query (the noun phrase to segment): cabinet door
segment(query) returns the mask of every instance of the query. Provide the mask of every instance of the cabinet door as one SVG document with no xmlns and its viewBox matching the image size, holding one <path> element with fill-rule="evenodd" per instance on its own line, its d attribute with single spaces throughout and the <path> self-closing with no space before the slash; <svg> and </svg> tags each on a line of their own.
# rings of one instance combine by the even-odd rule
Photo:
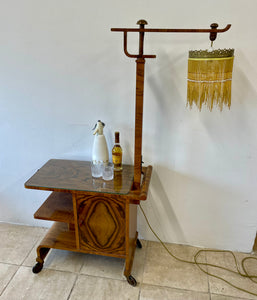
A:
<svg viewBox="0 0 257 300">
<path fill-rule="evenodd" d="M 114 195 L 110 195 L 106 196 L 97 194 L 97 195 L 76 195 L 79 241 L 80 249 L 88 251 L 93 253 L 94 252 L 110 254 L 125 255 L 125 201 Z"/>
</svg>

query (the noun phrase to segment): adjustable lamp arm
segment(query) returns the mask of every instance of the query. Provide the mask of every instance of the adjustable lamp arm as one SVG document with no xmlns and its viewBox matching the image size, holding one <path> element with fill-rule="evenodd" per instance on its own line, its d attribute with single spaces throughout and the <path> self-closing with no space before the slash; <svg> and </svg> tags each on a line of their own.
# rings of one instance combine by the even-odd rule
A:
<svg viewBox="0 0 257 300">
<path fill-rule="evenodd" d="M 216 29 L 218 28 L 218 24 L 217 23 L 213 23 L 210 25 L 211 29 L 160 29 L 144 28 L 144 26 L 148 23 L 144 20 L 140 20 L 136 23 L 139 25 L 139 28 L 111 28 L 111 31 L 116 32 L 123 32 L 124 34 L 124 51 L 127 56 L 133 58 L 143 57 L 144 58 L 156 58 L 156 55 L 143 55 L 143 53 L 135 54 L 129 54 L 127 50 L 127 33 L 130 32 L 137 32 L 141 35 L 147 32 L 154 33 L 210 33 L 210 40 L 213 41 L 217 38 L 217 33 L 221 33 L 225 32 L 229 30 L 232 24 L 228 24 L 225 28 L 221 29 Z"/>
<path fill-rule="evenodd" d="M 141 185 L 142 158 L 142 135 L 143 113 L 143 105 L 144 83 L 144 72 L 145 58 L 156 58 L 156 55 L 144 55 L 144 35 L 146 32 L 159 33 L 208 33 L 211 35 L 209 37 L 212 42 L 217 38 L 217 33 L 221 33 L 225 32 L 230 29 L 231 25 L 232 24 L 228 24 L 225 28 L 221 29 L 217 29 L 218 25 L 216 22 L 210 25 L 211 29 L 146 29 L 145 26 L 148 23 L 144 20 L 140 20 L 136 23 L 139 25 L 139 28 L 111 28 L 111 31 L 118 32 L 123 32 L 124 36 L 124 52 L 128 57 L 132 58 L 136 58 L 136 92 L 135 115 L 135 133 L 134 156 L 134 177 L 133 190 L 139 190 Z M 130 54 L 127 50 L 127 32 L 139 32 L 139 50 L 138 54 Z"/>
</svg>

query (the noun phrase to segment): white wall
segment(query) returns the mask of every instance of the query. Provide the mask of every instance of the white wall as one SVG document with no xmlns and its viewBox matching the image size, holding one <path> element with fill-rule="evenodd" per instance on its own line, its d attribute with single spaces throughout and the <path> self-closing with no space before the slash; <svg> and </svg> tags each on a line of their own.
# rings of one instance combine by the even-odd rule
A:
<svg viewBox="0 0 257 300">
<path fill-rule="evenodd" d="M 187 51 L 191 48 L 209 48 L 209 43 L 207 34 L 146 34 L 146 53 L 158 55 L 156 59 L 146 61 L 143 153 L 145 163 L 154 165 L 149 198 L 143 205 L 152 224 L 164 241 L 233 250 L 251 251 L 257 228 L 256 178 L 257 168 L 257 107 L 256 18 L 257 2 L 253 0 L 215 0 L 176 1 L 172 0 L 89 1 L 53 0 L 10 0 L 1 2 L 0 19 L 0 136 L 0 221 L 43 226 L 49 223 L 33 219 L 33 213 L 49 193 L 24 189 L 24 182 L 50 158 L 90 159 L 93 139 L 91 128 L 99 118 L 106 123 L 106 135 L 111 149 L 113 130 L 120 130 L 125 162 L 131 163 L 133 155 L 134 103 L 135 87 L 135 60 L 127 58 L 122 51 L 122 34 L 111 32 L 110 27 L 135 27 L 138 19 L 147 19 L 149 27 L 172 28 L 207 28 L 213 22 L 218 22 L 221 28 L 232 22 L 231 30 L 218 36 L 215 47 L 235 47 L 235 58 L 231 110 L 215 110 L 211 113 L 205 109 L 200 113 L 195 109 L 189 110 L 186 106 Z M 138 229 L 142 238 L 154 240 L 148 229 L 140 212 Z M 129 35 L 129 48 L 131 52 L 137 51 L 137 36 Z"/>
</svg>

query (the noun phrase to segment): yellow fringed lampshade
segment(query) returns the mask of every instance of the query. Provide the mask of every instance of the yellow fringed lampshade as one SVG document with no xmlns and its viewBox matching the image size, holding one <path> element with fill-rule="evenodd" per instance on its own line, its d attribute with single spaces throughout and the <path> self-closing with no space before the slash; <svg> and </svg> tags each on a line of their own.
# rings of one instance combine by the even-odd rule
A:
<svg viewBox="0 0 257 300">
<path fill-rule="evenodd" d="M 230 108 L 231 102 L 231 88 L 232 74 L 234 55 L 234 49 L 219 49 L 214 51 L 202 50 L 189 51 L 188 65 L 187 100 L 187 104 L 192 108 L 194 102 L 200 111 L 202 107 L 205 103 L 211 112 L 214 105 L 216 105 L 222 110 L 224 104 Z"/>
</svg>

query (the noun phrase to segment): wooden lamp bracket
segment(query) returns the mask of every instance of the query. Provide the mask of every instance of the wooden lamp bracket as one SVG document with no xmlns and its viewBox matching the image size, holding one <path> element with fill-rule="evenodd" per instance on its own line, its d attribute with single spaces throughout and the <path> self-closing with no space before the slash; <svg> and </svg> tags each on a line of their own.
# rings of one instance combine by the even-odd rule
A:
<svg viewBox="0 0 257 300">
<path fill-rule="evenodd" d="M 144 55 L 144 37 L 145 33 L 209 33 L 209 38 L 212 43 L 217 37 L 217 33 L 221 33 L 225 32 L 229 30 L 232 24 L 228 24 L 225 28 L 221 29 L 217 29 L 219 24 L 213 23 L 210 25 L 211 29 L 158 29 L 144 28 L 147 23 L 145 20 L 140 20 L 136 23 L 139 25 L 139 28 L 111 28 L 111 31 L 119 32 L 123 32 L 124 38 L 124 42 L 123 46 L 125 55 L 131 58 L 136 58 L 136 92 L 135 115 L 135 133 L 134 156 L 134 179 L 133 190 L 139 190 L 141 185 L 142 157 L 142 135 L 143 113 L 143 105 L 144 83 L 144 67 L 146 58 L 156 58 L 156 55 Z M 127 49 L 127 38 L 128 32 L 139 32 L 139 49 L 138 54 L 130 54 Z"/>
</svg>

